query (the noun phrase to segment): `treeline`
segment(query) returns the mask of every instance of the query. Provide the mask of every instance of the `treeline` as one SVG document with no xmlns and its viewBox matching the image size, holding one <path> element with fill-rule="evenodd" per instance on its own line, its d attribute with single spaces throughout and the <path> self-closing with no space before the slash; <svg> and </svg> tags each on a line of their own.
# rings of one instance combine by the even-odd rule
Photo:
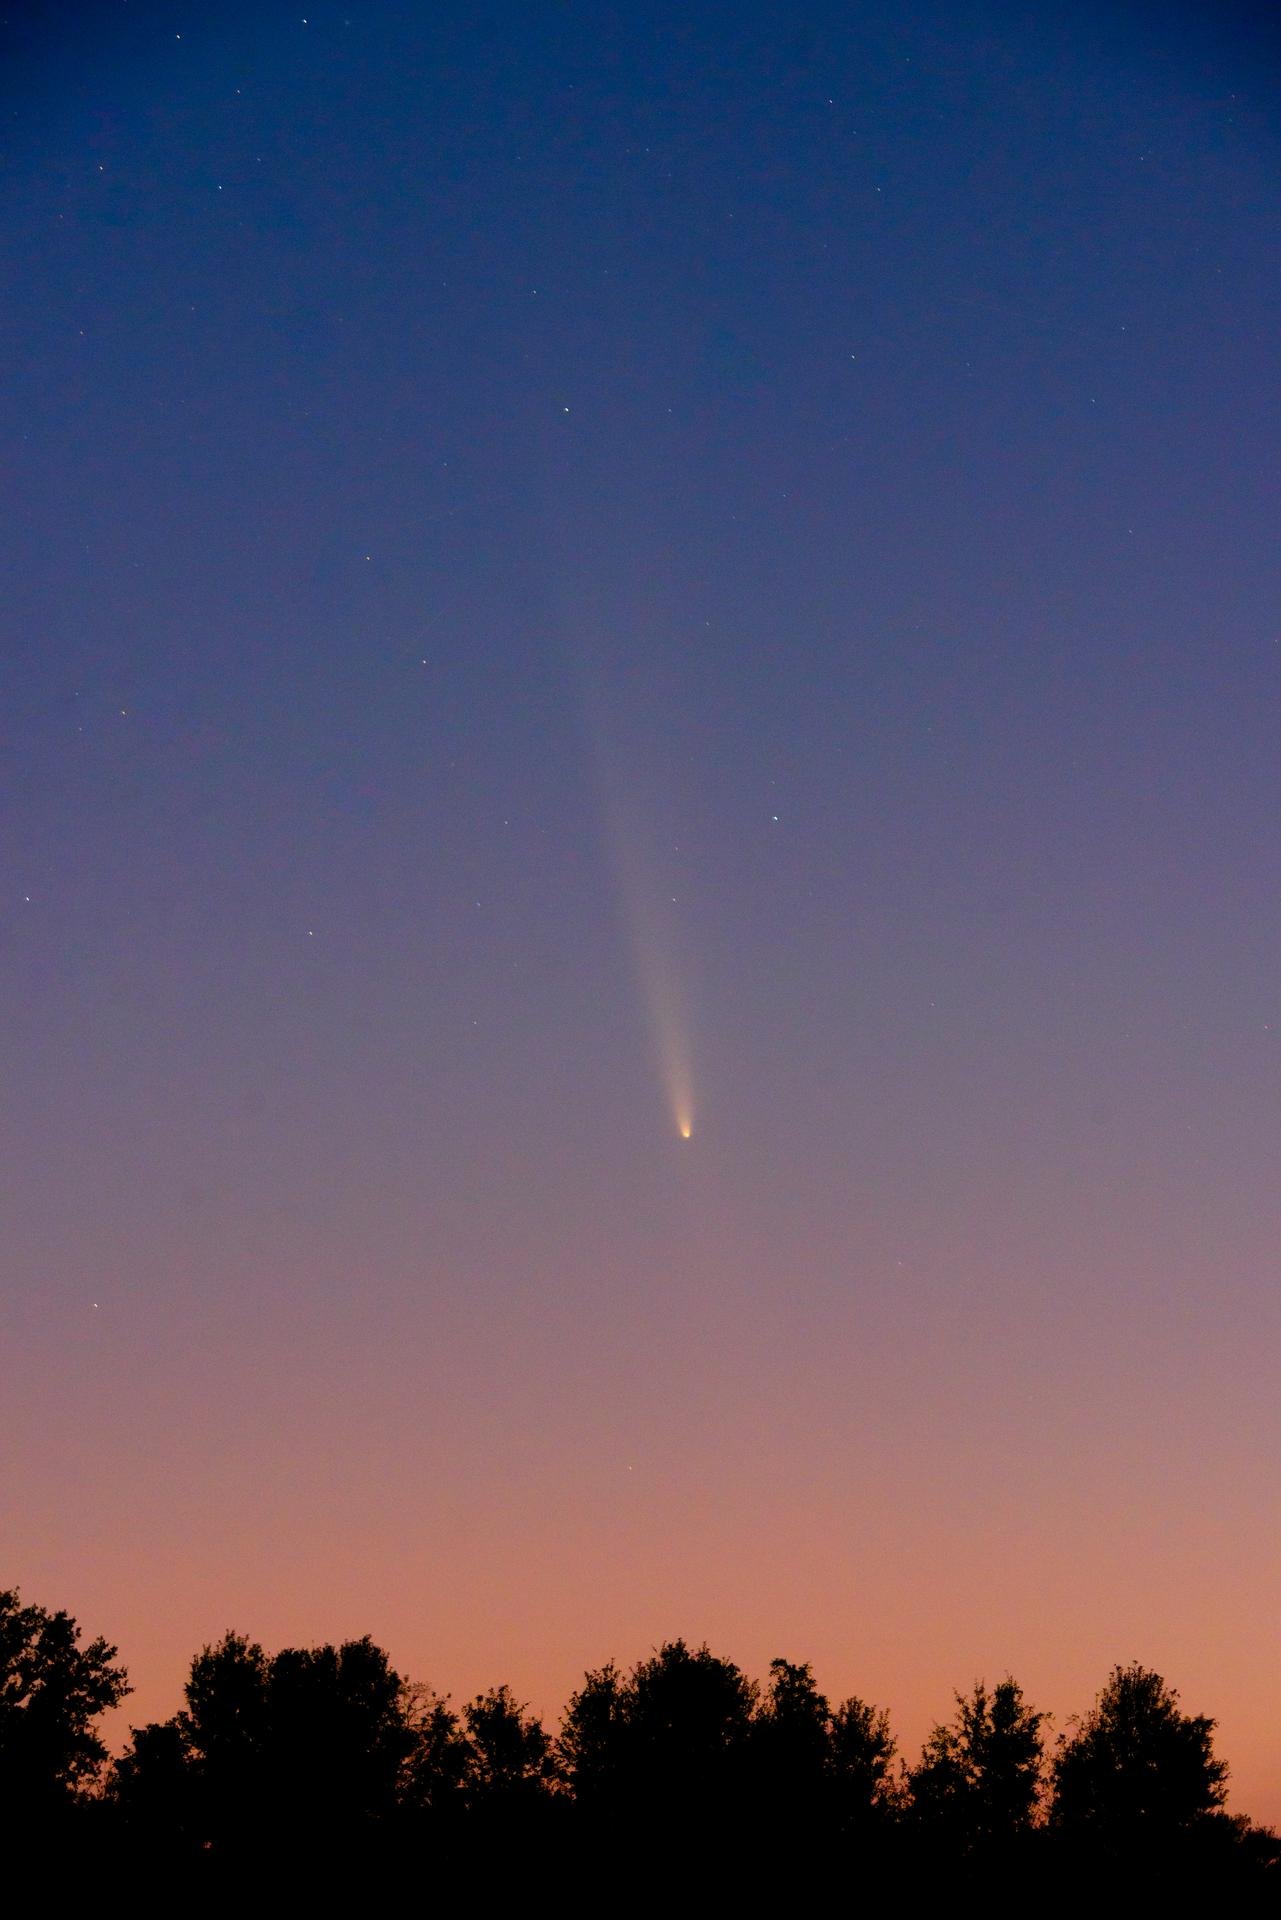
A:
<svg viewBox="0 0 1281 1920">
<path fill-rule="evenodd" d="M 125 1751 L 112 1761 L 100 1733 L 101 1716 L 128 1696 L 127 1674 L 103 1639 L 84 1645 L 75 1621 L 0 1591 L 0 1808 L 9 1831 L 8 1860 L 38 1853 L 53 1877 L 83 1870 L 159 1880 L 175 1897 L 307 1879 L 335 1890 L 345 1878 L 418 1887 L 443 1899 L 557 1891 L 559 1905 L 614 1905 L 669 1895 L 793 1898 L 843 1889 L 847 1908 L 881 1892 L 967 1886 L 997 1906 L 997 1892 L 1133 1899 L 1160 1889 L 1275 1905 L 1281 1890 L 1281 1840 L 1224 1808 L 1227 1765 L 1213 1751 L 1214 1721 L 1185 1713 L 1161 1676 L 1138 1665 L 1115 1668 L 1090 1709 L 1056 1738 L 1013 1678 L 973 1685 L 912 1761 L 899 1755 L 886 1712 L 856 1697 L 832 1705 L 806 1665 L 775 1659 L 762 1685 L 713 1652 L 673 1640 L 626 1672 L 613 1665 L 586 1674 L 554 1736 L 502 1685 L 457 1708 L 428 1688 L 406 1682 L 371 1639 L 272 1653 L 232 1632 L 193 1658 L 180 1713 L 133 1730 Z"/>
</svg>

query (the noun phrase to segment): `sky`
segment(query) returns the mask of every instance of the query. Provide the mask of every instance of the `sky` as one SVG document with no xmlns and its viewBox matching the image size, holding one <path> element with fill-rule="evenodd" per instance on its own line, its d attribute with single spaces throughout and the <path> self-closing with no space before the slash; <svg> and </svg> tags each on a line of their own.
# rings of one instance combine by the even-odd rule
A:
<svg viewBox="0 0 1281 1920">
<path fill-rule="evenodd" d="M 761 1673 L 773 1655 L 812 1660 L 821 1686 L 885 1704 L 909 1758 L 959 1687 L 1012 1672 L 1061 1729 L 1120 1661 L 1143 1660 L 1218 1721 L 1236 1809 L 1280 1821 L 1281 899 L 1281 630 L 1276 511 L 1281 32 L 1248 6 L 957 3 L 295 7 L 13 6 L 0 26 L 4 590 L 0 594 L 0 1573 L 119 1644 L 136 1689 L 120 1725 L 173 1712 L 191 1653 L 232 1625 L 272 1647 L 372 1633 L 403 1672 L 461 1697 L 502 1680 L 552 1719 L 585 1669 L 683 1634 Z"/>
</svg>

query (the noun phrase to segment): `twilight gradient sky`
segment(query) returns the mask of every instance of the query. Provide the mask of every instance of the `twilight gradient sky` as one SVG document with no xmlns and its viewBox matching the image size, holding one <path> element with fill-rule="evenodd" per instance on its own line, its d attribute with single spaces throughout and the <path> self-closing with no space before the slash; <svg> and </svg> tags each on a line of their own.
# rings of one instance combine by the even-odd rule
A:
<svg viewBox="0 0 1281 1920">
<path fill-rule="evenodd" d="M 1144 1659 L 1219 1721 L 1240 1808 L 1280 1819 L 1281 660 L 1276 523 L 1281 172 L 1277 27 L 1241 5 L 918 5 L 472 6 L 255 4 L 13 8 L 3 28 L 5 442 L 2 882 L 3 1577 L 119 1641 L 137 1685 L 130 1721 L 173 1710 L 189 1654 L 231 1623 L 272 1644 L 373 1632 L 403 1670 L 460 1694 L 503 1678 L 552 1715 L 585 1667 L 683 1633 L 760 1670 L 774 1653 L 814 1660 L 821 1684 L 886 1703 L 909 1750 L 970 1680 L 1011 1670 L 1063 1723 L 1119 1660 Z"/>
</svg>

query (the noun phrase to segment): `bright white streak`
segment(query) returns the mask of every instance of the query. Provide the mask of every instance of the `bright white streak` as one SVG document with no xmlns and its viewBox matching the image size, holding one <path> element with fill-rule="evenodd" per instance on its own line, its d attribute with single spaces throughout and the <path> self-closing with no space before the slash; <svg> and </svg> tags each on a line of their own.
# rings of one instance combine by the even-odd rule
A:
<svg viewBox="0 0 1281 1920">
<path fill-rule="evenodd" d="M 674 730 L 661 721 L 663 711 L 680 704 L 680 688 L 664 681 L 663 648 L 649 637 L 672 627 L 673 616 L 656 584 L 652 554 L 646 551 L 621 605 L 584 556 L 596 545 L 626 553 L 636 545 L 637 529 L 660 522 L 662 503 L 656 498 L 621 507 L 616 489 L 576 499 L 572 520 L 566 512 L 563 475 L 549 491 L 556 503 L 549 516 L 549 544 L 558 561 L 552 598 L 559 610 L 564 672 L 576 694 L 600 804 L 604 840 L 616 887 L 619 913 L 667 1105 L 680 1138 L 690 1140 L 695 1120 L 688 1009 L 681 983 L 688 976 L 677 934 L 677 886 L 662 883 L 661 848 L 679 837 L 660 829 L 666 811 L 659 796 L 672 790 L 659 776 L 663 752 L 647 752 L 643 740 L 674 742 Z"/>
<path fill-rule="evenodd" d="M 694 1120 L 693 1076 L 688 1036 L 688 1015 L 680 985 L 675 918 L 669 910 L 671 903 L 655 879 L 642 835 L 633 821 L 622 819 L 614 808 L 611 829 L 616 877 L 637 981 L 653 1041 L 658 1069 L 677 1131 L 683 1139 L 691 1138 Z"/>
<path fill-rule="evenodd" d="M 638 772 L 624 767 L 624 756 L 612 746 L 603 718 L 604 702 L 584 685 L 584 707 L 599 785 L 606 838 L 618 892 L 620 911 L 661 1082 L 677 1133 L 686 1140 L 693 1136 L 694 1102 L 688 1012 L 681 984 L 676 914 L 670 885 L 663 886 L 656 870 L 657 831 L 645 818 L 635 798 L 642 785 Z"/>
</svg>

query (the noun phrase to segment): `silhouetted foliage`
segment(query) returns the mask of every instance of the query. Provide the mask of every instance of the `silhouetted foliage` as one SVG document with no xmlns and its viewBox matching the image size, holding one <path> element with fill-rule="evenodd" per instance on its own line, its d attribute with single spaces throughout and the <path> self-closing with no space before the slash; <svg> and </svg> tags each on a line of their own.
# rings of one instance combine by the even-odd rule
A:
<svg viewBox="0 0 1281 1920">
<path fill-rule="evenodd" d="M 723 1658 L 675 1640 L 624 1675 L 613 1663 L 588 1675 L 566 1710 L 559 1746 L 564 1773 L 578 1813 L 580 1837 L 600 1849 L 622 1848 L 656 1870 L 678 1859 L 725 1887 L 725 1875 L 736 1874 L 738 1888 L 760 1894 L 762 1880 L 792 1899 L 833 1863 L 835 1847 L 856 1841 L 865 1849 L 887 1835 L 896 1799 L 891 1770 L 895 1748 L 885 1715 L 855 1699 L 833 1710 L 808 1665 L 775 1658 L 763 1691 Z"/>
<path fill-rule="evenodd" d="M 944 1850 L 963 1855 L 1005 1844 L 1031 1829 L 1041 1788 L 1043 1749 L 1041 1729 L 1045 1716 L 1029 1708 L 1016 1681 L 1007 1677 L 989 1693 L 983 1681 L 976 1684 L 970 1696 L 956 1695 L 956 1712 L 951 1723 L 936 1725 L 926 1741 L 920 1763 L 907 1775 L 912 1822 Z"/>
<path fill-rule="evenodd" d="M 553 1789 L 558 1773 L 552 1742 L 539 1721 L 517 1702 L 505 1684 L 476 1697 L 465 1707 L 463 1716 L 469 1749 L 467 1792 L 469 1804 L 492 1815 L 516 1809 L 529 1810 Z"/>
<path fill-rule="evenodd" d="M 409 1743 L 401 1774 L 400 1801 L 403 1808 L 418 1821 L 432 1821 L 438 1834 L 457 1822 L 466 1808 L 473 1764 L 473 1749 L 448 1701 L 422 1685 L 407 1685 L 402 1695 L 401 1710 Z"/>
<path fill-rule="evenodd" d="M 307 1851 L 313 1855 L 343 1856 L 365 1844 L 374 1828 L 390 1826 L 398 1813 L 415 1734 L 406 1713 L 403 1682 L 370 1639 L 308 1649 L 285 1649 L 269 1659 L 261 1647 L 231 1632 L 194 1658 L 186 1688 L 186 1710 L 171 1722 L 139 1729 L 116 1771 L 115 1793 L 135 1832 L 154 1829 L 162 1806 L 168 1802 L 193 1843 L 222 1857 Z"/>
<path fill-rule="evenodd" d="M 830 1704 L 815 1684 L 811 1667 L 777 1658 L 771 1662 L 769 1679 L 752 1720 L 750 1750 L 750 1792 L 758 1811 L 795 1840 L 810 1840 L 830 1826 L 833 1808 L 832 1719 Z"/>
<path fill-rule="evenodd" d="M 762 1688 L 709 1649 L 671 1640 L 626 1673 L 612 1663 L 585 1675 L 555 1740 L 505 1685 L 478 1694 L 459 1710 L 431 1689 L 406 1683 L 369 1638 L 274 1653 L 232 1632 L 194 1657 L 179 1714 L 134 1730 L 102 1794 L 94 1795 L 105 1752 L 96 1720 L 128 1691 L 113 1650 L 100 1640 L 82 1649 L 74 1621 L 0 1594 L 0 1811 L 49 1857 L 51 1809 L 58 1813 L 59 1859 L 151 1877 L 179 1907 L 206 1889 L 224 1903 L 253 1888 L 286 1900 L 360 1906 L 429 1885 L 437 1899 L 526 1899 L 542 1880 L 596 1910 L 617 1904 L 622 1864 L 631 1901 L 772 1904 L 781 1909 L 982 1894 L 990 1907 L 999 1887 L 1023 1900 L 1062 1892 L 1097 1901 L 1101 1887 L 1125 1906 L 1191 1896 L 1234 1912 L 1281 1893 L 1281 1839 L 1222 1808 L 1226 1767 L 1212 1752 L 1213 1721 L 1183 1714 L 1162 1678 L 1138 1666 L 1116 1669 L 1089 1713 L 1059 1745 L 1046 1809 L 1041 1715 L 1010 1678 L 956 1697 L 953 1719 L 932 1729 L 917 1765 L 898 1778 L 888 1716 L 854 1697 L 833 1708 L 808 1665 L 775 1658 Z"/>
<path fill-rule="evenodd" d="M 200 1843 L 194 1779 L 186 1730 L 179 1718 L 160 1723 L 152 1723 L 133 1729 L 129 1746 L 116 1763 L 111 1784 L 112 1796 L 129 1842 L 155 1856 L 182 1855 Z"/>
<path fill-rule="evenodd" d="M 81 1647 L 79 1625 L 64 1611 L 51 1613 L 36 1605 L 23 1605 L 17 1590 L 0 1590 L 0 1812 L 15 1833 L 25 1831 L 28 1838 L 44 1824 L 66 1814 L 94 1785 L 108 1753 L 94 1722 L 129 1693 L 125 1668 L 114 1664 L 117 1650 L 100 1637 Z"/>
<path fill-rule="evenodd" d="M 220 1850 L 252 1850 L 264 1843 L 271 1828 L 268 1758 L 268 1661 L 262 1648 L 229 1631 L 216 1647 L 206 1646 L 193 1660 L 185 1692 L 187 1707 L 178 1719 L 191 1763 L 195 1812 L 201 1842 Z"/>
<path fill-rule="evenodd" d="M 825 1836 L 859 1840 L 864 1845 L 884 1832 L 897 1801 L 891 1770 L 895 1747 L 886 1715 L 854 1697 L 833 1710 L 815 1684 L 811 1667 L 776 1658 L 752 1719 L 750 1790 L 755 1809 L 789 1843 L 812 1846 Z"/>
<path fill-rule="evenodd" d="M 829 1730 L 830 1762 L 833 1781 L 833 1807 L 837 1827 L 842 1833 L 866 1839 L 871 1834 L 883 1830 L 899 1811 L 901 1796 L 891 1771 L 896 1749 L 887 1714 L 853 1696 L 834 1710 Z"/>
<path fill-rule="evenodd" d="M 321 1836 L 326 1847 L 350 1845 L 369 1827 L 391 1822 L 396 1809 L 398 1787 L 409 1744 L 402 1708 L 402 1684 L 384 1652 L 367 1637 L 339 1646 L 284 1650 L 270 1663 L 268 1690 L 268 1757 L 281 1823 L 300 1835 Z"/>
<path fill-rule="evenodd" d="M 612 1830 L 642 1825 L 652 1833 L 683 1842 L 693 1829 L 711 1847 L 723 1834 L 743 1787 L 756 1688 L 733 1663 L 715 1657 L 705 1646 L 693 1652 L 679 1639 L 665 1644 L 624 1678 L 613 1665 L 589 1674 L 567 1709 L 560 1747 L 569 1782 L 582 1808 Z"/>
<path fill-rule="evenodd" d="M 1105 1844 L 1164 1842 L 1201 1824 L 1223 1804 L 1228 1767 L 1213 1754 L 1213 1719 L 1185 1715 L 1178 1709 L 1178 1697 L 1155 1672 L 1133 1665 L 1115 1668 L 1093 1707 L 1055 1757 L 1051 1821 L 1061 1831 L 1086 1835 Z"/>
</svg>

